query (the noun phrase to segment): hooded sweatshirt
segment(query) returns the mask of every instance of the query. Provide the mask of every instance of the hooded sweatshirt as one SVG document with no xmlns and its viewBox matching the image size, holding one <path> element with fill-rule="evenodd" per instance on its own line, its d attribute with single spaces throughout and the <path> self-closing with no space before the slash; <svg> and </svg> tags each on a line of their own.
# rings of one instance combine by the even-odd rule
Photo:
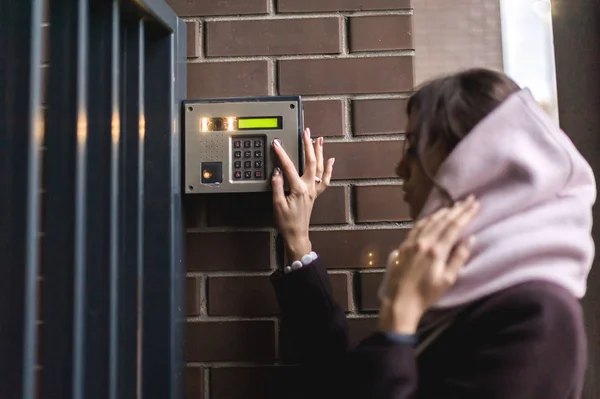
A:
<svg viewBox="0 0 600 399">
<path fill-rule="evenodd" d="M 461 271 L 456 284 L 434 305 L 432 310 L 459 307 L 521 283 L 539 280 L 551 282 L 565 288 L 579 299 L 586 293 L 586 282 L 594 256 L 594 244 L 591 236 L 592 208 L 596 198 L 596 187 L 592 169 L 567 136 L 539 106 L 528 89 L 523 89 L 508 98 L 473 129 L 455 148 L 438 170 L 435 179 L 457 201 L 473 193 L 481 204 L 479 213 L 463 232 L 462 240 L 473 234 L 477 239 L 470 260 Z M 434 186 L 418 219 L 422 218 L 449 204 L 443 194 Z"/>
</svg>

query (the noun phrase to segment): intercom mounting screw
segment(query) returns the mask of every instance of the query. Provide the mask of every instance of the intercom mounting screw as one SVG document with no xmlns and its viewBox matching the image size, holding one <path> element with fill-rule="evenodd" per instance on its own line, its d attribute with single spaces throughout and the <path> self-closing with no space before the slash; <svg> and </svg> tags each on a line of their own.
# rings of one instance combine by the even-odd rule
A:
<svg viewBox="0 0 600 399">
<path fill-rule="evenodd" d="M 189 112 L 193 111 L 193 107 L 189 106 L 191 107 L 188 107 L 188 111 L 191 111 Z"/>
<path fill-rule="evenodd" d="M 195 188 L 191 185 L 187 187 L 190 189 L 188 190 L 192 190 Z"/>
</svg>

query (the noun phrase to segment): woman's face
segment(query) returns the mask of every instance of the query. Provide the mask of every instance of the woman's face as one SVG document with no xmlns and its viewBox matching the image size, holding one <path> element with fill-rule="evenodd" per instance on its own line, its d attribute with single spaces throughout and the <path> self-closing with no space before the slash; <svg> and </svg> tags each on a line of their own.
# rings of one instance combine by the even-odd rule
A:
<svg viewBox="0 0 600 399">
<path fill-rule="evenodd" d="M 409 205 L 411 217 L 415 219 L 419 214 L 423 208 L 433 186 L 432 181 L 423 170 L 419 164 L 417 157 L 414 134 L 409 133 L 415 131 L 414 121 L 416 117 L 409 117 L 407 125 L 407 136 L 403 156 L 396 168 L 396 172 L 399 177 L 403 179 L 404 200 Z M 423 166 L 431 177 L 435 177 L 439 168 L 448 155 L 447 151 L 438 143 L 425 148 L 423 154 L 421 155 Z"/>
</svg>

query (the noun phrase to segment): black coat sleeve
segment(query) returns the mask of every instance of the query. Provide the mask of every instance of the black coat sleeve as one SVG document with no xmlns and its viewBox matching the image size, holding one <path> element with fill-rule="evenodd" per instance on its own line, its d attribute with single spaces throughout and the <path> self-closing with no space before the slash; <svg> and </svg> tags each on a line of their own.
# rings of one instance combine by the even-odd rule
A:
<svg viewBox="0 0 600 399">
<path fill-rule="evenodd" d="M 348 324 L 344 311 L 333 299 L 331 281 L 326 270 L 318 259 L 311 264 L 285 276 L 279 270 L 272 274 L 271 279 L 279 305 L 281 313 L 282 328 L 287 335 L 291 343 L 295 357 L 302 365 L 313 365 L 337 361 L 345 354 L 348 348 Z"/>
<path fill-rule="evenodd" d="M 331 281 L 325 268 L 318 259 L 312 264 L 286 275 L 276 271 L 271 277 L 272 282 L 280 308 L 283 327 L 291 342 L 296 359 L 304 368 L 303 383 L 311 393 L 311 397 L 326 398 L 368 398 L 372 399 L 397 398 L 408 398 L 416 385 L 416 370 L 414 352 L 411 345 L 396 343 L 383 334 L 374 334 L 355 348 L 350 348 L 348 337 L 348 324 L 344 311 L 333 299 Z"/>
</svg>

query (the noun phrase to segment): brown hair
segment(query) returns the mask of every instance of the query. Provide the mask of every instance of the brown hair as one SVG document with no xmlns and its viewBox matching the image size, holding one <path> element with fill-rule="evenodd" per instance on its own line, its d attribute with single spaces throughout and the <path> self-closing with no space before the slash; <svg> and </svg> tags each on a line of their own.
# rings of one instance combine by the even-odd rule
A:
<svg viewBox="0 0 600 399">
<path fill-rule="evenodd" d="M 411 151 L 427 176 L 431 177 L 429 173 L 423 166 L 422 155 L 426 147 L 440 143 L 450 153 L 462 139 L 478 124 L 507 98 L 514 93 L 518 92 L 521 88 L 515 82 L 503 73 L 485 69 L 477 68 L 464 71 L 432 80 L 421 86 L 409 99 L 406 111 L 411 120 L 412 129 L 411 134 Z M 438 186 L 451 199 L 446 190 Z"/>
</svg>

